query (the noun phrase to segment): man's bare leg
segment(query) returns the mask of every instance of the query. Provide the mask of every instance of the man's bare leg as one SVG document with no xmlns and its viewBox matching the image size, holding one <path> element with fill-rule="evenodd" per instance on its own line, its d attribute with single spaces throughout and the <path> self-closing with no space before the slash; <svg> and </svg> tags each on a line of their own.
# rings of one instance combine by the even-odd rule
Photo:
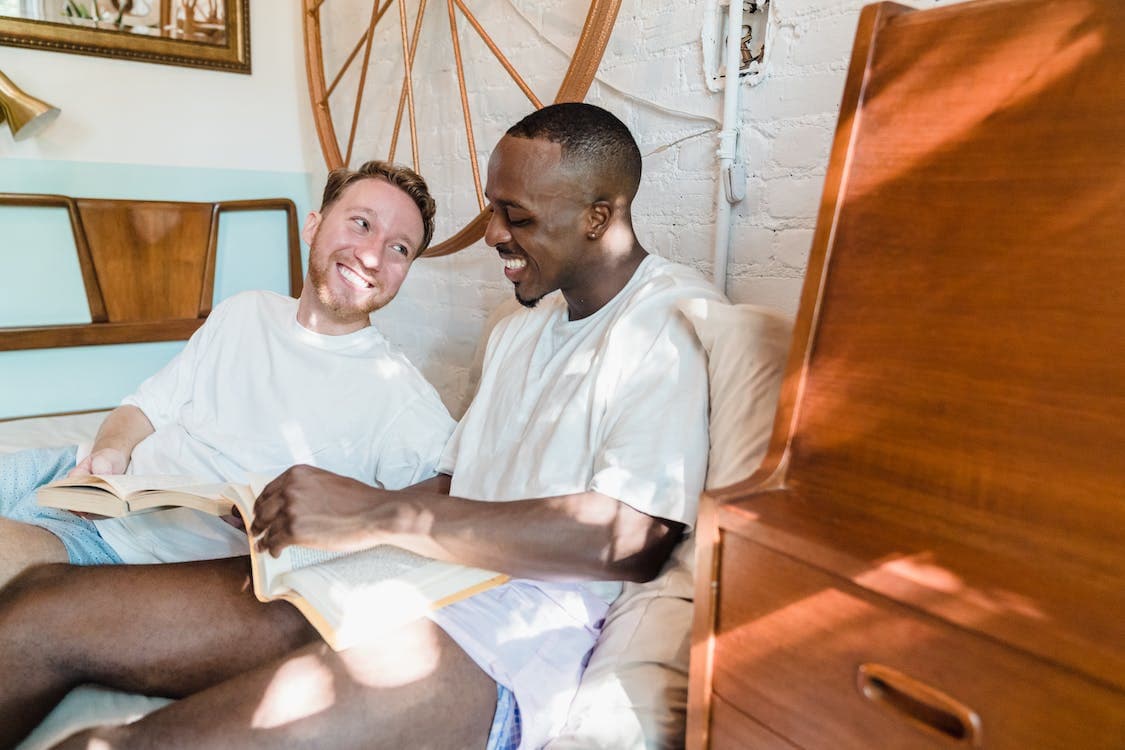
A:
<svg viewBox="0 0 1125 750">
<path fill-rule="evenodd" d="M 315 639 L 315 633 L 295 609 L 284 603 L 261 604 L 249 590 L 247 558 L 232 559 L 170 565 L 81 567 L 66 565 L 41 566 L 24 572 L 0 592 L 0 662 L 5 672 L 0 684 L 0 747 L 10 747 L 27 734 L 72 687 L 88 681 L 124 690 L 171 697 L 188 695 L 274 660 Z"/>
<path fill-rule="evenodd" d="M 48 563 L 64 563 L 68 561 L 68 554 L 61 540 L 51 532 L 37 526 L 5 518 L 0 518 L 0 589 L 24 570 L 33 566 Z"/>
<path fill-rule="evenodd" d="M 320 643 L 309 645 L 275 662 L 166 707 L 129 726 L 97 729 L 72 737 L 58 748 L 112 747 L 116 750 L 230 747 L 245 748 L 473 748 L 485 747 L 496 704 L 496 685 L 441 629 L 425 619 L 379 639 L 379 643 L 336 653 Z"/>
</svg>

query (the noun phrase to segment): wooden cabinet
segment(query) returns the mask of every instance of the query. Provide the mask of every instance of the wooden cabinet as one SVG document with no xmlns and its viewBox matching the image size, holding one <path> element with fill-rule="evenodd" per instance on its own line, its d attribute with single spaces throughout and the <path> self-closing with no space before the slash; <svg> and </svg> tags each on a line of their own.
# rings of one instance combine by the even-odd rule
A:
<svg viewBox="0 0 1125 750">
<path fill-rule="evenodd" d="M 887 2 L 867 7 L 861 16 L 770 451 L 762 469 L 744 483 L 705 495 L 697 533 L 698 571 L 688 731 L 689 748 L 1125 748 L 1125 209 L 1125 4 L 1115 0 L 980 0 L 921 12 Z"/>
<path fill-rule="evenodd" d="M 848 580 L 746 538 L 737 523 L 721 532 L 718 585 L 721 593 L 715 620 L 713 694 L 734 712 L 745 711 L 748 719 L 727 719 L 729 738 L 712 740 L 711 747 L 785 747 L 788 740 L 798 747 L 831 747 L 839 750 L 912 747 L 940 749 L 960 745 L 1024 750 L 1028 748 L 1121 748 L 1125 738 L 1125 720 L 1121 692 L 1056 665 L 878 595 Z M 762 739 L 760 725 L 775 731 L 778 739 Z"/>
</svg>

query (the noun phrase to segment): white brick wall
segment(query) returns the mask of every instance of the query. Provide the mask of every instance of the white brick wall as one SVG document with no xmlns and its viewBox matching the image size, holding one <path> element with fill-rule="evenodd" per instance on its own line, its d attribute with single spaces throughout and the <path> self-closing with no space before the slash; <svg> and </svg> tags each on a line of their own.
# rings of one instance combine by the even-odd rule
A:
<svg viewBox="0 0 1125 750">
<path fill-rule="evenodd" d="M 759 85 L 742 89 L 740 148 L 750 173 L 747 199 L 734 209 L 727 292 L 734 302 L 753 302 L 795 312 L 861 0 L 772 0 L 777 24 L 767 77 Z M 643 243 L 652 252 L 710 271 L 714 229 L 717 132 L 722 97 L 705 89 L 700 37 L 704 0 L 625 0 L 607 53 L 587 100 L 613 110 L 633 129 L 646 156 L 644 184 L 635 206 L 635 223 Z M 468 368 L 488 311 L 511 293 L 492 252 L 480 244 L 452 258 L 418 262 L 397 301 L 376 317 L 383 330 L 404 349 L 436 386 L 457 416 L 469 397 Z M 585 3 L 568 0 L 512 0 L 545 38 L 563 40 L 574 33 L 575 16 Z M 527 42 L 528 22 L 511 13 L 511 29 Z M 435 186 L 449 177 L 439 169 L 425 172 Z M 930 7 L 960 0 L 912 0 L 917 7 Z M 492 144 L 478 134 L 478 146 L 485 155 Z M 474 93 L 474 107 L 485 105 Z M 497 37 L 504 30 L 488 27 Z"/>
</svg>

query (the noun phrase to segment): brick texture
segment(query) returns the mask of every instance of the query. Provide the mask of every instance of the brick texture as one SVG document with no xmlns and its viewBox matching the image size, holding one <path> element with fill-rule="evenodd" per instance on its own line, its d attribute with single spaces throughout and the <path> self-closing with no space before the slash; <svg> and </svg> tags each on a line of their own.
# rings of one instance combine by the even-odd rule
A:
<svg viewBox="0 0 1125 750">
<path fill-rule="evenodd" d="M 769 305 L 793 314 L 797 304 L 861 0 L 773 0 L 775 30 L 766 76 L 757 86 L 742 86 L 739 147 L 749 173 L 747 199 L 734 208 L 726 289 L 732 301 Z M 586 99 L 614 111 L 635 131 L 645 156 L 645 181 L 635 206 L 635 225 L 648 251 L 697 267 L 710 275 L 716 211 L 717 135 L 722 95 L 706 88 L 701 37 L 704 0 L 624 0 L 599 76 Z M 489 310 L 511 294 L 493 253 L 481 243 L 453 257 L 418 262 L 397 301 L 375 318 L 385 333 L 421 367 L 457 417 L 470 399 L 469 366 Z M 509 0 L 520 12 L 490 22 L 489 31 L 499 39 L 507 28 L 526 53 L 519 65 L 557 82 L 562 69 L 553 45 L 573 44 L 585 4 L 561 0 Z M 433 128 L 448 156 L 438 167 L 425 170 L 443 205 L 475 206 L 475 193 L 453 179 L 453 169 L 466 161 L 457 94 L 447 89 L 442 120 Z M 482 164 L 512 115 L 502 115 L 500 103 L 513 104 L 502 76 L 469 95 L 474 109 L 493 118 L 476 138 Z M 449 75 L 448 58 L 435 66 L 423 91 L 438 92 L 440 74 Z M 913 0 L 920 9 L 960 0 Z M 527 110 L 517 94 L 514 111 Z"/>
</svg>

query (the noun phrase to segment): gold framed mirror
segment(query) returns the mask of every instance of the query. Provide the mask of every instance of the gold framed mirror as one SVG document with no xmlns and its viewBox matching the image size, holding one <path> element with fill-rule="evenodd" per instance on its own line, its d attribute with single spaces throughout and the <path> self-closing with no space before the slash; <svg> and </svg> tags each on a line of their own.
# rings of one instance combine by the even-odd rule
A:
<svg viewBox="0 0 1125 750">
<path fill-rule="evenodd" d="M 0 44 L 5 45 L 128 59 L 155 63 L 217 69 L 237 73 L 250 74 L 249 0 L 0 0 Z"/>
</svg>

